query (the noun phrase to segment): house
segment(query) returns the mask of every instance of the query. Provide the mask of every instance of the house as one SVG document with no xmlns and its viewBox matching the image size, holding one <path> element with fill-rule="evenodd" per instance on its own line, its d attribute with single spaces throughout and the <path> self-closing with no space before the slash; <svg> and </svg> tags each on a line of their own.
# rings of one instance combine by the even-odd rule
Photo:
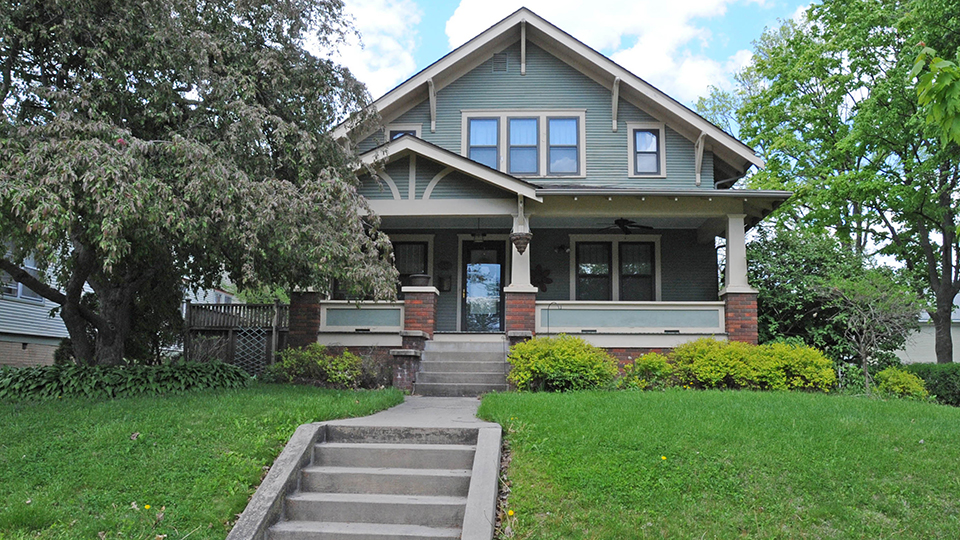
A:
<svg viewBox="0 0 960 540">
<path fill-rule="evenodd" d="M 393 242 L 404 298 L 397 303 L 327 299 L 316 293 L 299 293 L 291 300 L 291 345 L 319 340 L 328 345 L 377 348 L 414 356 L 423 341 L 522 339 L 531 335 L 576 334 L 625 360 L 645 351 L 667 349 L 702 336 L 756 342 L 756 291 L 747 284 L 745 233 L 788 198 L 789 192 L 739 189 L 733 186 L 751 167 L 764 165 L 753 150 L 670 97 L 524 7 L 388 92 L 372 104 L 383 120 L 379 131 L 366 131 L 344 123 L 334 135 L 356 142 L 366 163 L 381 166 L 375 177 L 363 176 L 360 189 Z M 725 287 L 718 286 L 717 236 L 726 243 Z"/>
<path fill-rule="evenodd" d="M 900 361 L 906 364 L 913 363 L 937 363 L 935 327 L 931 318 L 926 311 L 920 313 L 920 326 L 919 330 L 909 335 L 903 349 L 895 352 Z M 953 362 L 960 362 L 960 309 L 954 309 L 951 315 L 952 324 L 951 329 L 952 339 L 954 344 L 953 351 Z M 954 305 L 960 305 L 960 294 L 954 298 Z"/>
</svg>

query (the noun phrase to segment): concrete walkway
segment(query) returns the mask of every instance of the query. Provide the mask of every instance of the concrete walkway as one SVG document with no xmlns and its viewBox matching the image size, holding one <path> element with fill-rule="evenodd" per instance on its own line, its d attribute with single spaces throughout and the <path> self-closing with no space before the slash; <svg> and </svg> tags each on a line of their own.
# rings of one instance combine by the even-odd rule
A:
<svg viewBox="0 0 960 540">
<path fill-rule="evenodd" d="M 440 397 L 406 396 L 403 403 L 386 410 L 364 417 L 327 422 L 332 425 L 359 426 L 438 428 L 468 428 L 499 427 L 498 424 L 483 421 L 475 417 L 481 400 L 475 397 Z"/>
</svg>

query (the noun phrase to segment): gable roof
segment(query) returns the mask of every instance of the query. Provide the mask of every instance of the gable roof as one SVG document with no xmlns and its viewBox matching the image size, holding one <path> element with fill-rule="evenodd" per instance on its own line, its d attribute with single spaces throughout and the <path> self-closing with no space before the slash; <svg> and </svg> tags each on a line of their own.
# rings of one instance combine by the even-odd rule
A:
<svg viewBox="0 0 960 540">
<path fill-rule="evenodd" d="M 510 192 L 523 196 L 542 203 L 542 197 L 537 195 L 537 186 L 516 178 L 512 176 L 493 169 L 416 137 L 405 134 L 365 153 L 360 156 L 361 161 L 367 165 L 371 165 L 385 158 L 388 162 L 412 153 L 434 161 L 446 167 Z"/>
<path fill-rule="evenodd" d="M 411 108 L 429 98 L 430 91 L 437 92 L 489 59 L 492 55 L 524 38 L 552 54 L 604 87 L 612 91 L 619 82 L 619 96 L 662 121 L 692 142 L 704 135 L 706 147 L 742 176 L 751 165 L 764 166 L 763 160 L 748 146 L 634 74 L 524 7 L 515 12 L 405 81 L 371 104 L 380 115 L 384 123 L 389 123 Z M 348 120 L 336 128 L 333 135 L 338 138 L 346 136 L 352 128 Z M 358 139 L 363 139 L 372 133 L 359 133 Z"/>
</svg>

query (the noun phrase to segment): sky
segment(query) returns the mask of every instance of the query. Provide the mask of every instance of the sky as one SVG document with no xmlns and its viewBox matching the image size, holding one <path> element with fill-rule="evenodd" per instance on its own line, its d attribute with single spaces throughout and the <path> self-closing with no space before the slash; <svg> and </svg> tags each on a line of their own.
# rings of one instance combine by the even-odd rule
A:
<svg viewBox="0 0 960 540">
<path fill-rule="evenodd" d="M 345 0 L 346 8 L 361 36 L 363 46 L 354 39 L 334 56 L 364 82 L 375 99 L 524 5 L 576 38 L 609 57 L 638 76 L 685 104 L 692 106 L 699 96 L 706 96 L 711 85 L 726 89 L 732 88 L 734 73 L 750 62 L 753 41 L 759 38 L 765 29 L 778 26 L 780 21 L 798 16 L 809 4 L 809 0 L 606 0 L 528 0 L 524 2 L 509 0 Z"/>
</svg>

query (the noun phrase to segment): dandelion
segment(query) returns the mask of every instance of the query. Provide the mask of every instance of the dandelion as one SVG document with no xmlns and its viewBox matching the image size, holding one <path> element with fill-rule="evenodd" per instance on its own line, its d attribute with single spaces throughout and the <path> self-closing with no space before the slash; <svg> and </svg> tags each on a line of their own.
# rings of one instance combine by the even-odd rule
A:
<svg viewBox="0 0 960 540">
<path fill-rule="evenodd" d="M 514 511 L 512 510 L 508 510 L 507 514 L 509 515 L 507 516 L 512 516 L 514 515 Z"/>
<path fill-rule="evenodd" d="M 144 504 L 144 509 L 147 510 L 149 510 L 151 507 L 151 505 L 147 504 L 145 506 Z"/>
<path fill-rule="evenodd" d="M 665 456 L 661 456 L 662 461 L 663 460 L 665 460 L 668 458 Z"/>
</svg>

